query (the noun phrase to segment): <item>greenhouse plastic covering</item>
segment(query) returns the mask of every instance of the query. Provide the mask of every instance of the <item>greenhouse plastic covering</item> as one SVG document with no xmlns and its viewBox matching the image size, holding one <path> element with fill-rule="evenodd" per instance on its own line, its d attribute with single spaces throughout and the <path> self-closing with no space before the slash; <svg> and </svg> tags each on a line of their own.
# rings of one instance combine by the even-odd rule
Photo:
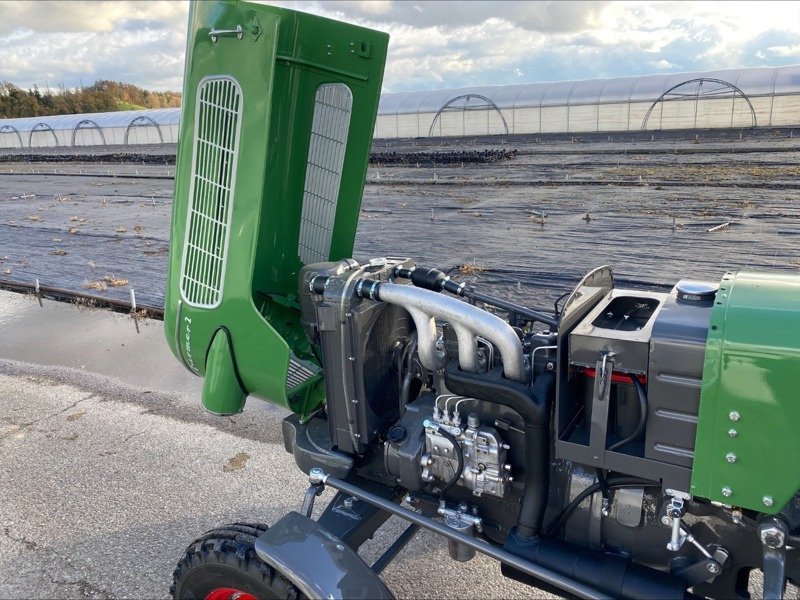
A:
<svg viewBox="0 0 800 600">
<path fill-rule="evenodd" d="M 754 68 L 600 79 L 461 88 L 457 89 L 383 94 L 380 99 L 375 138 L 513 134 L 604 132 L 695 128 L 780 127 L 800 125 L 800 65 L 771 68 Z M 10 119 L 0 119 L 0 148 L 24 148 L 64 146 L 171 143 L 177 142 L 180 108 L 161 109 Z"/>
<path fill-rule="evenodd" d="M 447 99 L 463 94 L 479 94 L 488 97 L 501 109 L 506 109 L 601 103 L 620 103 L 634 101 L 653 101 L 670 88 L 683 82 L 698 78 L 720 79 L 738 87 L 748 96 L 769 95 L 800 94 L 800 64 L 786 67 L 741 69 L 602 79 L 463 88 L 450 90 L 383 94 L 379 107 L 379 115 L 436 112 Z"/>
</svg>

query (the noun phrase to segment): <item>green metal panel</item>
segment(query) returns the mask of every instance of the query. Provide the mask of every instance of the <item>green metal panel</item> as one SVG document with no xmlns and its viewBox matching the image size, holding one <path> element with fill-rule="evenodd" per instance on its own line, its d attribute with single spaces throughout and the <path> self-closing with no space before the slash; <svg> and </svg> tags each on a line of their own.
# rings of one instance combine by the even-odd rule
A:
<svg viewBox="0 0 800 600">
<path fill-rule="evenodd" d="M 326 115 L 331 111 L 327 105 L 320 108 L 320 86 L 347 86 L 351 111 L 338 140 L 345 148 L 338 188 L 329 204 L 336 212 L 321 226 L 325 231 L 324 250 L 331 261 L 351 256 L 377 110 L 388 41 L 386 34 L 299 12 L 244 2 L 193 2 L 190 13 L 181 126 L 177 163 L 165 316 L 166 335 L 173 353 L 200 377 L 212 370 L 230 384 L 234 374 L 244 392 L 306 414 L 321 403 L 325 392 L 319 366 L 298 322 L 297 277 L 302 264 L 298 248 L 306 183 L 314 185 L 313 176 L 307 177 L 314 114 Z M 209 410 L 225 412 L 241 408 L 243 400 L 232 385 L 205 386 L 204 402 Z M 210 353 L 212 341 L 223 327 L 226 331 Z M 227 82 L 212 88 L 200 87 L 216 81 Z"/>
<path fill-rule="evenodd" d="M 712 314 L 705 359 L 691 488 L 692 494 L 728 504 L 772 514 L 777 513 L 800 488 L 800 314 L 800 277 L 791 275 L 730 272 L 723 277 Z"/>
</svg>

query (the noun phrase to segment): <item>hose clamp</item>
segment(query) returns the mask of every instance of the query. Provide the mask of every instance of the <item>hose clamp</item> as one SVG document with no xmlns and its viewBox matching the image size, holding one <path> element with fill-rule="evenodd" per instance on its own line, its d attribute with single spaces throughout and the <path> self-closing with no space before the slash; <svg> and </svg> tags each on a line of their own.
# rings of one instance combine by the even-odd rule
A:
<svg viewBox="0 0 800 600">
<path fill-rule="evenodd" d="M 380 282 L 376 280 L 372 282 L 372 286 L 370 287 L 369 296 L 371 300 L 376 300 L 376 296 L 377 288 L 379 287 L 380 283 Z"/>
</svg>

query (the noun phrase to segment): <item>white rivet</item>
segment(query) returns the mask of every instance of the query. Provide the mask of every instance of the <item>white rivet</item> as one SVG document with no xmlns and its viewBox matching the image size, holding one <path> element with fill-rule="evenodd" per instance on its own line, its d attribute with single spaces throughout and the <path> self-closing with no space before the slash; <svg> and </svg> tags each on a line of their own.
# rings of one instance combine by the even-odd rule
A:
<svg viewBox="0 0 800 600">
<path fill-rule="evenodd" d="M 729 419 L 734 422 L 738 422 L 739 421 L 741 417 L 738 411 L 731 411 L 729 414 Z"/>
<path fill-rule="evenodd" d="M 770 496 L 764 496 L 762 500 L 763 504 L 768 507 L 770 507 L 774 505 L 774 501 L 772 497 Z"/>
<path fill-rule="evenodd" d="M 737 458 L 736 454 L 734 453 L 730 452 L 726 454 L 726 461 L 731 464 L 736 462 Z"/>
<path fill-rule="evenodd" d="M 721 492 L 724 497 L 729 497 L 731 496 L 733 492 L 731 488 L 727 486 L 722 488 Z"/>
</svg>

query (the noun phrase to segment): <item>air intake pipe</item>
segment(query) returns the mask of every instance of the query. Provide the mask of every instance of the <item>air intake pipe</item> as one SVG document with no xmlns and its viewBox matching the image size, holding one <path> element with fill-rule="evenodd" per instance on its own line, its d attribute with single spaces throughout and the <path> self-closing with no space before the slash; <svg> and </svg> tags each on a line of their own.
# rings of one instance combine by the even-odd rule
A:
<svg viewBox="0 0 800 600">
<path fill-rule="evenodd" d="M 477 352 L 478 348 L 477 336 L 481 336 L 492 342 L 501 352 L 504 374 L 507 379 L 524 383 L 527 379 L 524 367 L 522 344 L 516 332 L 508 323 L 486 311 L 456 299 L 426 289 L 365 279 L 360 279 L 355 285 L 355 292 L 357 296 L 400 306 L 406 309 L 414 320 L 418 335 L 418 353 L 423 366 L 432 370 L 437 368 L 435 352 L 436 344 L 436 334 L 435 317 L 448 321 L 456 333 L 458 341 L 459 363 L 462 370 L 468 372 L 478 372 Z"/>
</svg>

